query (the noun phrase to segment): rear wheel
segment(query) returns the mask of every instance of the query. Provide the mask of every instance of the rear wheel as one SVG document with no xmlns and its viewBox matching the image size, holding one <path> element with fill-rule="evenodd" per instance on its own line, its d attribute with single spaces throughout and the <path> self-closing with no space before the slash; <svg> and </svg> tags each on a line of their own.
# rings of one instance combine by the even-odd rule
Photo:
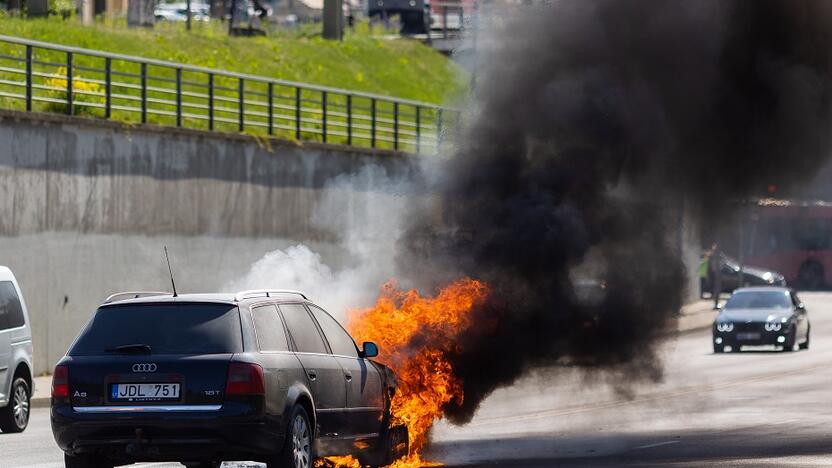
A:
<svg viewBox="0 0 832 468">
<path fill-rule="evenodd" d="M 722 345 L 713 344 L 713 351 L 715 354 L 718 353 L 724 353 L 724 346 Z"/>
<path fill-rule="evenodd" d="M 314 432 L 308 415 L 305 409 L 301 405 L 296 405 L 292 411 L 283 447 L 280 454 L 272 461 L 267 464 L 268 468 L 311 468 L 315 458 L 314 451 Z"/>
<path fill-rule="evenodd" d="M 104 457 L 99 457 L 91 455 L 73 455 L 65 454 L 65 468 L 113 468 L 114 464 L 113 462 Z"/>
<path fill-rule="evenodd" d="M 30 402 L 30 391 L 29 386 L 25 379 L 21 378 L 16 378 L 13 383 L 11 389 L 10 401 L 6 407 L 0 409 L 0 430 L 5 433 L 17 433 L 22 432 L 26 429 L 29 420 Z"/>
<path fill-rule="evenodd" d="M 209 462 L 180 462 L 187 468 L 219 468 L 223 462 L 215 461 L 211 461 Z"/>
</svg>

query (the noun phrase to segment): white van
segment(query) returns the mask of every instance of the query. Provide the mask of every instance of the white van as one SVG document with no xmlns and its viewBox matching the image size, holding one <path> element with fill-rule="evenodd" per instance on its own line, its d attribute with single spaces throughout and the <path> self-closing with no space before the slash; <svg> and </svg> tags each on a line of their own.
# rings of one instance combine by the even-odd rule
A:
<svg viewBox="0 0 832 468">
<path fill-rule="evenodd" d="M 33 347 L 28 313 L 18 284 L 12 272 L 6 267 L 0 266 L 0 431 L 6 433 L 21 432 L 26 429 L 29 419 L 30 399 L 33 391 L 32 360 Z"/>
</svg>

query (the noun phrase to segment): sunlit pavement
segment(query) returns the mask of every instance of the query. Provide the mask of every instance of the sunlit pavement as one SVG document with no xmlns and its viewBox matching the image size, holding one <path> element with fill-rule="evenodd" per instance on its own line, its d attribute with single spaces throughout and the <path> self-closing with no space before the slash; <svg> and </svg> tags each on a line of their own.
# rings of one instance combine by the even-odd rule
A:
<svg viewBox="0 0 832 468">
<path fill-rule="evenodd" d="M 449 464 L 503 464 L 507 466 L 714 466 L 832 466 L 832 407 L 829 403 L 832 385 L 832 293 L 802 293 L 812 324 L 812 349 L 786 354 L 765 350 L 713 355 L 709 330 L 685 334 L 665 345 L 664 359 L 666 372 L 662 383 L 632 387 L 629 399 L 619 396 L 605 381 L 621 382 L 621 378 L 585 377 L 571 371 L 548 371 L 528 378 L 511 388 L 495 392 L 468 426 L 456 427 L 441 423 L 434 429 L 432 456 Z"/>
<path fill-rule="evenodd" d="M 832 376 L 832 293 L 803 294 L 812 322 L 812 350 L 789 353 L 763 351 L 713 355 L 708 331 L 686 333 L 666 344 L 663 353 L 666 371 L 663 383 L 623 388 L 631 393 L 626 397 L 608 385 L 608 381 L 621 382 L 621 377 L 587 376 L 568 370 L 553 370 L 532 375 L 510 389 L 500 390 L 486 401 L 470 425 L 459 428 L 440 422 L 433 432 L 433 444 L 427 457 L 451 465 L 493 465 L 533 467 L 564 466 L 612 466 L 679 467 L 720 466 L 737 467 L 832 466 Z M 46 409 L 35 409 L 30 427 L 24 434 L 0 435 L 0 467 L 62 467 L 62 454 L 53 443 Z M 176 464 L 148 464 L 144 466 L 181 466 Z M 226 463 L 225 467 L 248 465 Z"/>
</svg>

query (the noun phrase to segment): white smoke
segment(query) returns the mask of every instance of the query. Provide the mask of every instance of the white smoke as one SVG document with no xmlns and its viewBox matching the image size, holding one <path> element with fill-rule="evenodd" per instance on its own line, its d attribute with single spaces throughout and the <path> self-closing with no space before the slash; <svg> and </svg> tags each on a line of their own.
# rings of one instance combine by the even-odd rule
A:
<svg viewBox="0 0 832 468">
<path fill-rule="evenodd" d="M 343 322 L 347 310 L 371 305 L 377 296 L 381 285 L 389 279 L 397 276 L 395 261 L 396 244 L 401 236 L 404 217 L 412 203 L 419 203 L 419 197 L 407 192 L 413 188 L 413 182 L 399 177 L 390 177 L 383 167 L 367 166 L 357 173 L 336 177 L 325 185 L 324 194 L 312 213 L 312 222 L 315 227 L 334 236 L 337 254 L 326 258 L 303 243 L 285 249 L 272 251 L 253 264 L 249 272 L 239 279 L 226 286 L 225 290 L 261 289 L 272 288 L 300 290 Z"/>
</svg>

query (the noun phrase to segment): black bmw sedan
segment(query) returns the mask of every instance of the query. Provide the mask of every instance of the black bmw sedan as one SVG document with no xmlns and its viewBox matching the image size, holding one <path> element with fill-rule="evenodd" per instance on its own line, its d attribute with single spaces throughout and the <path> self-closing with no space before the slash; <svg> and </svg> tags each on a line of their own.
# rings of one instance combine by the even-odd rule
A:
<svg viewBox="0 0 832 468">
<path fill-rule="evenodd" d="M 732 352 L 739 352 L 743 346 L 774 345 L 787 352 L 793 350 L 795 345 L 799 345 L 800 349 L 808 349 L 810 341 L 810 324 L 805 307 L 794 291 L 786 288 L 778 287 L 752 287 L 737 289 L 721 310 L 713 325 L 713 344 L 715 353 L 724 352 L 726 347 L 730 347 Z"/>
</svg>

